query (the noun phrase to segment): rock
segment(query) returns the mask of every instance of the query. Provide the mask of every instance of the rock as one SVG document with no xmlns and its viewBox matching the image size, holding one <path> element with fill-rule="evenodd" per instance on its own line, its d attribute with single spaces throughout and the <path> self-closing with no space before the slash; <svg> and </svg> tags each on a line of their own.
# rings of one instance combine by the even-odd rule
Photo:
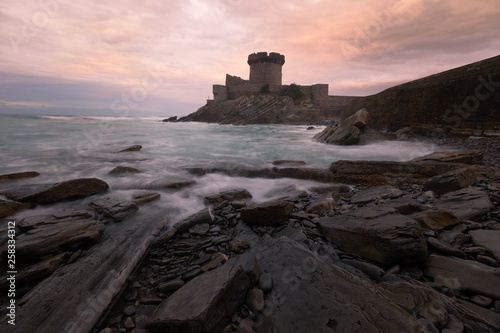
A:
<svg viewBox="0 0 500 333">
<path fill-rule="evenodd" d="M 104 223 L 93 220 L 79 220 L 73 221 L 69 220 L 47 225 L 41 225 L 30 230 L 16 237 L 16 257 L 19 261 L 24 260 L 31 260 L 60 251 L 68 251 L 77 249 L 88 244 L 96 241 L 101 235 L 105 228 Z M 5 254 L 7 251 L 7 247 L 3 246 L 1 253 Z"/>
<path fill-rule="evenodd" d="M 124 309 L 123 314 L 128 317 L 132 316 L 136 313 L 137 309 L 133 306 L 128 306 Z"/>
<path fill-rule="evenodd" d="M 387 207 L 364 207 L 348 214 L 320 219 L 318 223 L 326 239 L 338 245 L 343 251 L 357 254 L 366 259 L 389 265 L 397 263 L 412 263 L 424 261 L 427 256 L 427 248 L 425 239 L 417 222 L 405 216 L 398 214 L 395 209 Z"/>
<path fill-rule="evenodd" d="M 401 197 L 404 193 L 402 191 L 390 185 L 383 185 L 356 193 L 355 195 L 351 197 L 351 202 L 355 204 L 365 204 L 378 199 L 393 199 Z"/>
<path fill-rule="evenodd" d="M 293 165 L 300 166 L 308 164 L 304 161 L 292 160 L 276 160 L 271 163 L 274 165 Z"/>
<path fill-rule="evenodd" d="M 141 315 L 136 317 L 135 322 L 136 328 L 140 329 L 144 329 L 146 327 L 147 323 L 148 317 L 144 315 Z"/>
<path fill-rule="evenodd" d="M 231 204 L 234 208 L 239 209 L 240 209 L 246 206 L 246 201 L 244 200 L 235 200 L 231 202 Z"/>
<path fill-rule="evenodd" d="M 337 206 L 337 201 L 330 196 L 328 197 L 319 199 L 314 201 L 309 205 L 307 209 L 307 213 L 321 213 L 324 211 L 332 213 L 334 210 Z"/>
<path fill-rule="evenodd" d="M 142 173 L 142 171 L 138 169 L 130 167 L 122 166 L 117 166 L 112 170 L 108 173 L 114 175 L 119 175 L 129 173 Z"/>
<path fill-rule="evenodd" d="M 2 193 L 12 200 L 21 202 L 44 203 L 51 203 L 64 200 L 93 195 L 107 190 L 110 186 L 105 182 L 96 178 L 84 178 L 80 179 L 75 179 L 54 184 L 34 185 L 24 185 Z"/>
<path fill-rule="evenodd" d="M 247 206 L 241 209 L 241 219 L 246 223 L 252 225 L 278 225 L 282 223 L 288 219 L 288 215 L 293 211 L 293 204 L 289 202 L 283 201 L 274 201 L 270 202 L 267 202 L 255 205 Z"/>
<path fill-rule="evenodd" d="M 253 253 L 247 251 L 241 255 L 232 257 L 227 263 L 236 266 L 241 266 L 250 280 L 249 286 L 253 286 L 258 283 L 260 276 L 261 270 L 258 261 L 256 257 Z"/>
<path fill-rule="evenodd" d="M 345 259 L 342 262 L 355 268 L 358 269 L 369 277 L 369 278 L 378 283 L 381 279 L 384 274 L 384 271 L 380 268 L 379 267 L 372 264 L 359 261 L 355 260 Z"/>
<path fill-rule="evenodd" d="M 485 308 L 487 308 L 492 304 L 492 300 L 491 298 L 480 295 L 475 295 L 471 297 L 471 301 L 476 304 Z"/>
<path fill-rule="evenodd" d="M 140 301 L 142 304 L 149 305 L 153 305 L 160 304 L 163 300 L 163 299 L 155 295 L 149 295 L 142 297 Z"/>
<path fill-rule="evenodd" d="M 230 319 L 236 309 L 244 300 L 249 283 L 248 279 L 241 267 L 226 264 L 219 268 L 193 279 L 175 293 L 160 304 L 151 317 L 146 328 L 153 333 L 159 333 L 167 331 L 211 332 L 221 331 Z"/>
<path fill-rule="evenodd" d="M 448 322 L 445 327 L 441 330 L 441 333 L 463 333 L 464 331 L 464 326 L 462 322 L 458 320 L 455 316 L 451 315 L 449 315 Z"/>
<path fill-rule="evenodd" d="M 30 283 L 35 282 L 44 278 L 51 275 L 60 265 L 64 259 L 68 257 L 69 253 L 65 252 L 46 259 L 40 262 L 22 269 L 17 272 L 15 281 L 17 285 L 25 285 Z M 2 276 L 0 282 L 0 290 L 7 291 L 9 286 L 9 280 L 7 280 L 7 276 Z"/>
<path fill-rule="evenodd" d="M 369 116 L 368 112 L 364 109 L 361 109 L 353 115 L 348 118 L 338 126 L 329 126 L 320 133 L 317 134 L 312 138 L 316 141 L 330 144 L 347 145 L 352 145 L 357 144 L 364 129 L 365 129 Z"/>
<path fill-rule="evenodd" d="M 192 186 L 197 183 L 194 180 L 185 178 L 168 177 L 160 180 L 153 181 L 144 185 L 136 187 L 139 189 L 151 190 L 156 189 L 172 189 L 177 190 Z"/>
<path fill-rule="evenodd" d="M 210 229 L 210 225 L 208 223 L 204 223 L 202 224 L 197 224 L 189 228 L 189 233 L 195 235 L 202 235 L 206 234 L 209 230 Z"/>
<path fill-rule="evenodd" d="M 264 294 L 262 290 L 255 288 L 249 290 L 246 297 L 246 303 L 251 310 L 253 311 L 257 311 L 261 312 L 264 308 L 265 303 L 264 302 Z"/>
<path fill-rule="evenodd" d="M 110 328 L 106 328 L 104 329 L 103 329 L 99 332 L 102 333 L 114 333 L 112 329 Z"/>
<path fill-rule="evenodd" d="M 156 247 L 160 247 L 163 246 L 169 242 L 174 236 L 177 232 L 177 229 L 173 228 L 170 228 L 156 240 L 155 245 Z"/>
<path fill-rule="evenodd" d="M 8 201 L 0 199 L 0 218 L 7 217 L 15 214 L 21 211 L 35 207 L 34 206 L 34 204 L 30 203 L 21 203 L 12 201 Z"/>
<path fill-rule="evenodd" d="M 174 225 L 174 228 L 178 230 L 178 232 L 183 233 L 187 231 L 192 227 L 198 224 L 212 224 L 214 220 L 213 208 L 209 207 L 203 209 L 195 214 L 181 221 Z"/>
<path fill-rule="evenodd" d="M 221 264 L 225 263 L 228 259 L 228 257 L 224 254 L 219 252 L 211 253 L 211 257 L 209 261 L 205 263 L 201 266 L 201 271 L 206 272 L 213 270 L 220 264 Z"/>
<path fill-rule="evenodd" d="M 309 128 L 308 126 L 306 130 L 312 130 L 316 128 L 313 126 L 309 126 Z"/>
<path fill-rule="evenodd" d="M 143 205 L 144 204 L 152 202 L 160 199 L 161 195 L 158 193 L 154 192 L 151 192 L 147 193 L 135 195 L 134 195 L 132 199 L 135 204 L 139 206 Z"/>
<path fill-rule="evenodd" d="M 473 243 L 477 246 L 482 247 L 488 250 L 496 259 L 496 260 L 500 262 L 500 230 L 473 230 L 469 231 L 469 235 L 471 235 Z"/>
<path fill-rule="evenodd" d="M 488 256 L 482 255 L 477 255 L 476 259 L 480 262 L 489 266 L 494 267 L 500 267 L 500 263 L 495 259 Z"/>
<path fill-rule="evenodd" d="M 142 149 L 142 145 L 135 145 L 131 146 L 122 150 L 121 150 L 116 153 L 127 152 L 131 152 L 140 151 Z"/>
<path fill-rule="evenodd" d="M 18 226 L 20 228 L 24 231 L 27 231 L 36 227 L 45 225 L 49 225 L 61 222 L 69 222 L 81 220 L 93 220 L 96 215 L 92 212 L 87 210 L 69 209 L 63 209 L 52 213 L 51 215 L 30 216 L 26 217 L 19 221 Z"/>
<path fill-rule="evenodd" d="M 322 169 L 312 168 L 279 168 L 275 167 L 271 169 L 272 175 L 270 178 L 291 178 L 296 179 L 311 180 L 319 182 L 332 182 L 332 175 L 330 171 Z"/>
<path fill-rule="evenodd" d="M 266 295 L 266 304 L 261 317 L 259 314 L 257 322 L 261 325 L 253 327 L 258 332 L 409 332 L 426 332 L 425 328 L 412 316 L 385 297 L 380 297 L 379 293 L 373 285 L 356 278 L 342 269 L 323 260 L 306 248 L 291 240 L 282 237 L 267 245 L 261 244 L 252 248 L 261 266 L 261 270 L 273 276 L 274 285 L 270 293 Z"/>
<path fill-rule="evenodd" d="M 381 291 L 386 297 L 400 306 L 410 310 L 418 316 L 426 319 L 439 329 L 445 326 L 448 320 L 448 312 L 446 306 L 442 301 L 440 295 L 435 291 L 416 284 L 413 284 L 402 280 L 397 281 L 383 282 L 377 285 L 377 289 Z"/>
<path fill-rule="evenodd" d="M 276 238 L 281 237 L 287 237 L 293 240 L 298 242 L 302 242 L 306 240 L 307 236 L 301 231 L 297 229 L 293 228 L 287 226 L 280 231 L 276 234 Z"/>
<path fill-rule="evenodd" d="M 481 216 L 489 212 L 494 207 L 487 193 L 483 189 L 474 187 L 464 189 L 448 193 L 444 195 L 439 199 L 436 202 L 435 206 L 440 209 L 448 210 L 460 220 L 470 220 Z"/>
<path fill-rule="evenodd" d="M 135 325 L 133 319 L 131 317 L 127 317 L 124 322 L 124 326 L 125 328 L 131 330 L 129 329 L 135 328 Z"/>
<path fill-rule="evenodd" d="M 413 159 L 411 162 L 433 161 L 442 162 L 452 163 L 473 164 L 481 164 L 483 157 L 483 153 L 479 150 L 471 150 L 469 151 L 461 151 L 441 152 L 437 152 L 433 153 Z"/>
<path fill-rule="evenodd" d="M 422 227 L 427 229 L 436 230 L 441 228 L 458 224 L 459 222 L 458 218 L 449 211 L 440 209 L 431 210 L 415 213 L 410 215 L 410 217 L 418 221 Z"/>
<path fill-rule="evenodd" d="M 90 207 L 96 210 L 99 214 L 103 214 L 109 220 L 117 222 L 121 221 L 128 216 L 136 212 L 140 208 L 136 204 L 130 201 L 122 201 L 121 199 L 112 197 L 108 197 L 95 200 L 90 203 Z"/>
<path fill-rule="evenodd" d="M 0 175 L 0 183 L 8 182 L 27 178 L 32 178 L 36 177 L 40 175 L 38 172 L 32 171 L 28 171 L 30 172 L 24 172 L 9 174 Z"/>
<path fill-rule="evenodd" d="M 447 254 L 461 258 L 465 258 L 466 256 L 465 252 L 459 250 L 437 239 L 433 237 L 428 237 L 427 240 L 428 244 L 430 245 L 437 250 L 443 253 Z"/>
<path fill-rule="evenodd" d="M 250 192 L 249 192 L 245 189 L 234 189 L 236 190 L 232 190 L 219 193 L 207 196 L 204 199 L 204 204 L 207 205 L 216 205 L 221 203 L 226 200 L 231 201 L 239 200 L 243 199 L 252 198 L 252 196 Z"/>
<path fill-rule="evenodd" d="M 162 120 L 162 122 L 176 122 L 177 120 L 177 116 L 172 116 L 168 118 Z"/>
<path fill-rule="evenodd" d="M 267 273 L 263 273 L 262 275 L 261 273 L 259 280 L 258 279 L 259 287 L 263 292 L 267 293 L 271 291 L 273 287 L 273 280 L 272 275 Z"/>
<path fill-rule="evenodd" d="M 466 188 L 473 185 L 477 180 L 475 175 L 470 169 L 464 168 L 450 171 L 440 175 L 435 176 L 424 183 L 424 190 L 431 190 L 436 193 L 441 195 L 450 192 Z"/>
<path fill-rule="evenodd" d="M 228 250 L 233 252 L 239 254 L 243 253 L 244 251 L 250 247 L 250 246 L 247 241 L 241 238 L 237 237 L 235 238 L 229 242 L 228 246 Z"/>
<path fill-rule="evenodd" d="M 491 267 L 474 261 L 442 256 L 432 254 L 428 259 L 425 264 L 426 265 L 425 274 L 433 278 L 446 279 L 456 281 L 461 289 L 498 299 L 500 298 L 500 288 L 497 287 L 500 285 L 500 269 Z M 478 277 L 482 277 L 479 284 Z"/>
<path fill-rule="evenodd" d="M 477 314 L 478 317 L 485 318 L 482 320 L 487 320 L 497 326 L 497 331 L 500 331 L 498 328 L 500 328 L 500 314 L 496 313 L 495 312 L 488 309 L 467 301 L 461 299 L 457 299 L 457 302 L 472 313 Z"/>
<path fill-rule="evenodd" d="M 340 160 L 331 164 L 329 169 L 332 173 L 332 181 L 345 184 L 359 184 L 367 186 L 392 185 L 407 183 L 408 184 L 423 183 L 432 177 L 446 172 L 451 170 L 463 168 L 462 164 L 434 162 L 403 162 L 381 161 L 352 161 Z"/>
<path fill-rule="evenodd" d="M 185 282 L 181 279 L 175 279 L 169 281 L 160 283 L 157 288 L 160 293 L 167 294 L 173 293 L 185 285 Z"/>
</svg>

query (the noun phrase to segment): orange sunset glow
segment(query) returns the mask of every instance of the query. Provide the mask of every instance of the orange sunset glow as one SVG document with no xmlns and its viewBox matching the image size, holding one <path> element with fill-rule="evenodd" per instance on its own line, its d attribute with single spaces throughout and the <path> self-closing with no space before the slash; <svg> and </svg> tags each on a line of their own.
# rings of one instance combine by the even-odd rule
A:
<svg viewBox="0 0 500 333">
<path fill-rule="evenodd" d="M 283 83 L 311 84 L 326 83 L 330 85 L 330 94 L 362 96 L 373 94 L 391 86 L 497 55 L 500 51 L 500 2 L 496 0 L 475 1 L 467 0 L 337 0 L 333 1 L 311 0 L 270 2 L 266 1 L 220 0 L 161 1 L 157 0 L 93 1 L 41 0 L 37 1 L 3 1 L 0 6 L 0 113 L 34 113 L 111 115 L 110 106 L 118 100 L 123 103 L 123 96 L 135 94 L 137 102 L 131 106 L 134 115 L 155 116 L 184 115 L 194 111 L 212 97 L 212 84 L 224 84 L 225 73 L 247 78 L 249 69 L 246 62 L 248 54 L 261 51 L 278 52 L 285 55 L 286 63 L 283 68 Z"/>
</svg>

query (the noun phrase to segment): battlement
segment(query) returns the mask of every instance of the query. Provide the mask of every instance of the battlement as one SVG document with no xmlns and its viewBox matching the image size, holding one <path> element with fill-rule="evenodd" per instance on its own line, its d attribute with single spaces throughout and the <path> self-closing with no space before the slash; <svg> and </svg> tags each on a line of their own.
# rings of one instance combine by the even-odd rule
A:
<svg viewBox="0 0 500 333">
<path fill-rule="evenodd" d="M 285 56 L 278 53 L 272 52 L 268 54 L 267 52 L 259 52 L 257 53 L 249 54 L 247 63 L 251 66 L 253 65 L 251 64 L 268 63 L 277 64 L 282 66 L 285 62 Z"/>
</svg>

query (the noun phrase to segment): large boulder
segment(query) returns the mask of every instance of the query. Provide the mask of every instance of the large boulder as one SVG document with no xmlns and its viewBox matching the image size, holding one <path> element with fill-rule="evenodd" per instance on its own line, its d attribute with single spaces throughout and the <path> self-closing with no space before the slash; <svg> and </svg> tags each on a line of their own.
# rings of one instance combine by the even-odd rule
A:
<svg viewBox="0 0 500 333">
<path fill-rule="evenodd" d="M 15 188 L 15 189 L 6 191 L 2 193 L 8 198 L 15 201 L 24 202 L 43 203 L 41 204 L 49 203 L 91 195 L 106 191 L 110 186 L 102 180 L 95 178 L 83 178 L 81 179 L 76 179 L 53 184 L 33 185 L 26 185 Z"/>
<path fill-rule="evenodd" d="M 443 194 L 472 186 L 477 180 L 475 175 L 470 169 L 464 168 L 450 171 L 440 175 L 435 176 L 424 183 L 424 190 L 431 190 L 438 194 Z"/>
<path fill-rule="evenodd" d="M 0 199 L 0 218 L 1 218 L 13 215 L 21 211 L 32 208 L 35 205 L 31 203 L 22 203 L 10 201 L 8 201 Z"/>
<path fill-rule="evenodd" d="M 252 225 L 276 225 L 280 224 L 288 219 L 288 215 L 293 211 L 293 204 L 287 201 L 277 200 L 279 201 L 274 201 L 253 205 L 248 206 L 241 209 L 241 219 L 246 223 Z"/>
<path fill-rule="evenodd" d="M 313 137 L 314 140 L 330 144 L 345 145 L 353 145 L 358 143 L 361 135 L 366 126 L 370 114 L 365 109 L 361 109 L 353 115 L 348 118 L 338 126 L 329 126 L 323 131 Z"/>
<path fill-rule="evenodd" d="M 446 210 L 436 209 L 432 209 L 421 212 L 417 212 L 408 216 L 418 221 L 423 228 L 434 230 L 458 224 L 460 220 L 454 215 L 450 212 Z"/>
<path fill-rule="evenodd" d="M 448 193 L 444 195 L 436 202 L 435 206 L 440 209 L 448 210 L 460 220 L 466 220 L 478 218 L 487 213 L 494 208 L 494 206 L 489 197 L 488 193 L 482 189 L 477 187 L 472 187 Z"/>
<path fill-rule="evenodd" d="M 393 199 L 401 197 L 404 193 L 404 192 L 390 185 L 383 185 L 377 187 L 365 190 L 357 193 L 351 198 L 351 202 L 355 204 L 363 204 L 380 199 Z"/>
<path fill-rule="evenodd" d="M 330 241 L 338 245 L 344 251 L 357 254 L 366 259 L 389 265 L 397 263 L 410 264 L 424 261 L 427 256 L 427 245 L 419 225 L 415 220 L 399 214 L 394 208 L 374 206 L 361 208 L 354 212 L 338 216 L 322 218 L 318 223 L 324 236 Z"/>
<path fill-rule="evenodd" d="M 193 279 L 161 303 L 152 315 L 147 325 L 147 329 L 152 333 L 173 332 L 213 332 L 221 332 L 225 325 L 229 321 L 237 307 L 244 301 L 249 284 L 249 280 L 241 266 L 234 266 L 227 264 L 219 268 L 199 276 Z"/>
<path fill-rule="evenodd" d="M 432 254 L 425 263 L 425 274 L 430 277 L 434 278 L 436 283 L 448 286 L 455 286 L 460 289 L 492 297 L 496 299 L 500 299 L 500 272 L 500 268 L 494 268 L 475 261 L 437 255 Z"/>
<path fill-rule="evenodd" d="M 255 244 L 251 250 L 258 260 L 262 274 L 271 276 L 272 290 L 265 295 L 264 310 L 258 314 L 253 328 L 257 333 L 272 332 L 282 333 L 293 332 L 411 332 L 429 332 L 418 320 L 386 297 L 381 297 L 375 286 L 356 277 L 341 268 L 321 259 L 307 248 L 288 238 L 280 237 L 270 244 Z"/>
</svg>

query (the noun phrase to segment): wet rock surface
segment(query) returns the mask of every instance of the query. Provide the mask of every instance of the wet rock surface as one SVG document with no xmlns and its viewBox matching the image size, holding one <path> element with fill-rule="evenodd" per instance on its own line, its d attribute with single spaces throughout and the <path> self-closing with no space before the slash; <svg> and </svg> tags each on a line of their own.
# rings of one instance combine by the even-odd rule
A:
<svg viewBox="0 0 500 333">
<path fill-rule="evenodd" d="M 202 285 L 195 282 L 222 269 L 230 270 L 240 265 L 250 283 L 243 298 L 239 299 L 230 319 L 221 305 L 217 316 L 226 318 L 222 329 L 218 328 L 212 332 L 291 332 L 295 331 L 382 332 L 392 331 L 421 332 L 451 332 L 458 329 L 473 332 L 494 332 L 500 330 L 493 305 L 500 300 L 497 290 L 498 268 L 489 233 L 498 225 L 500 200 L 496 198 L 499 188 L 492 186 L 498 179 L 476 181 L 472 187 L 441 195 L 424 189 L 422 184 L 400 184 L 369 189 L 361 185 L 321 187 L 306 193 L 287 197 L 280 205 L 292 204 L 292 211 L 281 215 L 281 222 L 272 225 L 248 224 L 243 221 L 247 207 L 268 207 L 270 203 L 253 204 L 251 198 L 245 199 L 246 207 L 228 199 L 213 206 L 213 221 L 208 223 L 202 219 L 179 232 L 172 227 L 158 240 L 144 263 L 129 284 L 129 289 L 138 291 L 135 301 L 122 300 L 100 328 L 110 328 L 112 332 L 127 331 L 125 317 L 117 315 L 127 306 L 134 306 L 139 314 L 147 313 L 149 332 L 155 332 L 153 309 L 149 310 L 148 299 L 160 299 L 167 304 L 161 311 L 163 318 L 175 318 L 177 311 L 166 309 L 184 306 L 177 298 L 185 293 L 196 294 Z M 325 208 L 314 214 L 306 213 L 309 207 L 326 196 L 337 198 L 337 205 L 332 209 Z M 190 327 L 183 320 L 174 322 L 179 332 L 211 331 L 202 327 L 203 321 L 195 320 Z M 360 242 L 341 239 L 343 229 L 354 229 Z M 474 214 L 461 214 L 474 206 Z M 489 303 L 491 310 L 478 305 Z M 254 220 L 266 219 L 264 214 Z M 471 307 L 481 307 L 484 313 Z M 335 224 L 339 230 L 332 231 Z M 205 229 L 200 233 L 197 227 Z M 137 320 L 137 314 L 130 317 Z"/>
</svg>

